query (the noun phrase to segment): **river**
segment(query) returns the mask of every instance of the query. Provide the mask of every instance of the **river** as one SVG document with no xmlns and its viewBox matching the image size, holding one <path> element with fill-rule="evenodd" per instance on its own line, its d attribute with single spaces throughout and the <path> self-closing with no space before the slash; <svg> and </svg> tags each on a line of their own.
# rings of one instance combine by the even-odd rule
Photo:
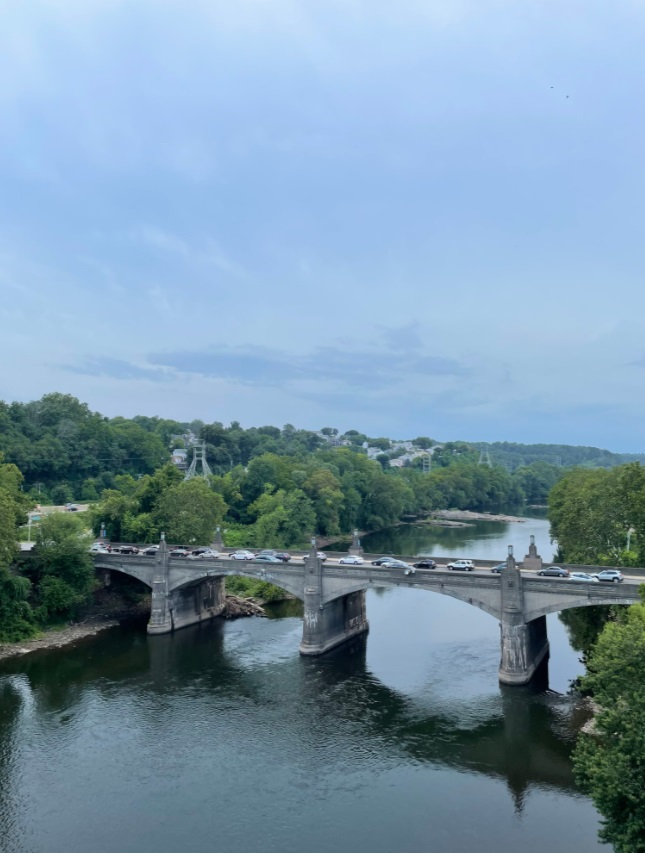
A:
<svg viewBox="0 0 645 853">
<path fill-rule="evenodd" d="M 569 756 L 579 721 L 566 693 L 569 681 L 582 670 L 558 616 L 547 617 L 552 653 L 548 678 L 525 688 L 503 688 L 497 683 L 498 623 L 484 612 L 447 597 L 402 589 L 368 592 L 368 638 L 317 660 L 298 656 L 301 627 L 298 602 L 277 605 L 270 618 L 213 623 L 169 636 L 147 638 L 144 625 L 119 627 L 74 647 L 12 659 L 0 665 L 0 850 L 4 853 L 199 853 L 214 850 L 339 853 L 344 851 L 470 853 L 475 850 L 586 853 L 603 850 L 596 840 L 599 819 L 591 803 L 575 789 Z M 429 539 L 414 550 L 451 553 L 444 538 L 438 548 L 434 536 L 477 534 L 472 528 L 426 530 Z M 465 541 L 453 545 L 466 557 L 497 535 L 488 528 L 468 552 Z M 547 522 L 536 520 L 538 541 L 548 543 Z M 497 530 L 500 548 L 513 532 Z"/>
</svg>

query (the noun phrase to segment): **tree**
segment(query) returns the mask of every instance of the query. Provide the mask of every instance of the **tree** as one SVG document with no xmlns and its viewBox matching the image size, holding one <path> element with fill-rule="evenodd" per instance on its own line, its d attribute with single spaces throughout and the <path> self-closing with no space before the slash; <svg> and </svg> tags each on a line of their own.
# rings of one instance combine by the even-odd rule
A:
<svg viewBox="0 0 645 853">
<path fill-rule="evenodd" d="M 582 680 L 583 689 L 592 693 L 601 710 L 594 720 L 594 734 L 581 734 L 573 756 L 575 772 L 579 783 L 592 797 L 604 820 L 599 836 L 603 842 L 613 844 L 616 853 L 643 853 L 645 849 L 645 703 L 645 597 L 644 602 L 630 607 L 624 619 L 616 623 L 608 623 L 603 630 L 590 656 L 587 675 Z"/>
<path fill-rule="evenodd" d="M 76 616 L 81 606 L 88 603 L 95 586 L 94 568 L 92 559 L 88 552 L 89 538 L 83 531 L 81 519 L 74 515 L 59 513 L 44 517 L 38 529 L 32 560 L 25 569 L 35 584 L 36 616 L 43 623 L 55 618 L 72 618 Z"/>
<path fill-rule="evenodd" d="M 153 513 L 157 529 L 164 532 L 168 541 L 175 544 L 198 545 L 206 544 L 212 541 L 216 526 L 221 524 L 227 508 L 222 496 L 211 489 L 204 479 L 194 478 L 169 488 L 160 496 Z"/>
<path fill-rule="evenodd" d="M 568 472 L 554 485 L 549 494 L 549 515 L 553 537 L 557 539 L 563 558 L 571 563 L 616 565 L 645 564 L 645 551 L 640 554 L 640 543 L 645 541 L 645 469 L 638 462 L 608 470 L 576 468 Z M 629 528 L 636 530 L 635 542 L 639 542 L 639 553 L 636 559 L 625 551 Z"/>
</svg>

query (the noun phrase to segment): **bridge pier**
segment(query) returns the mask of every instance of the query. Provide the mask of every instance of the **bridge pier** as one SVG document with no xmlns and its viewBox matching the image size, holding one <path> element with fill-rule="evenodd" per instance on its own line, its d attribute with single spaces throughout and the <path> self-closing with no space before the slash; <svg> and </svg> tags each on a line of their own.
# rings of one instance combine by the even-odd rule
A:
<svg viewBox="0 0 645 853">
<path fill-rule="evenodd" d="M 225 577 L 206 578 L 194 584 L 171 591 L 169 587 L 169 556 L 165 541 L 162 539 L 155 561 L 152 586 L 151 613 L 147 628 L 148 634 L 164 634 L 211 619 L 221 614 L 225 605 Z"/>
<path fill-rule="evenodd" d="M 314 543 L 305 563 L 303 638 L 300 647 L 300 653 L 307 656 L 320 655 L 353 638 L 366 632 L 369 626 L 366 616 L 365 591 L 361 590 L 344 595 L 327 603 L 323 603 L 322 582 L 322 561 L 317 558 L 316 547 Z"/>
<path fill-rule="evenodd" d="M 548 654 L 549 648 L 545 615 L 526 623 L 524 617 L 522 578 L 512 554 L 513 549 L 509 548 L 509 554 L 505 568 L 501 571 L 501 585 L 502 613 L 500 625 L 501 633 L 501 657 L 499 671 L 499 682 L 510 685 L 521 685 L 529 682 L 540 664 Z"/>
</svg>

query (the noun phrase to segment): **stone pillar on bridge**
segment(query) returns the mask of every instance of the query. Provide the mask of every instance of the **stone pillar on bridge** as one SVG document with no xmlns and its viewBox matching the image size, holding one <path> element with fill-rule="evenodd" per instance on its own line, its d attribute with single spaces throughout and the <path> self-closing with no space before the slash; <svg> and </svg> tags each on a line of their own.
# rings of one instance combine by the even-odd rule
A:
<svg viewBox="0 0 645 853">
<path fill-rule="evenodd" d="M 512 546 L 509 546 L 509 555 L 500 575 L 502 613 L 500 626 L 501 632 L 501 658 L 499 672 L 499 679 L 503 684 L 518 685 L 529 683 L 542 660 L 547 656 L 549 648 L 546 627 L 546 617 L 542 616 L 528 623 L 525 623 L 522 584 L 522 577 L 513 557 Z"/>
<path fill-rule="evenodd" d="M 222 538 L 221 527 L 217 526 L 214 538 L 212 544 L 212 548 L 220 553 L 224 552 L 224 544 Z"/>
<path fill-rule="evenodd" d="M 364 553 L 358 534 L 358 530 L 354 530 L 352 537 L 352 543 L 349 549 L 349 554 L 355 556 L 362 558 Z"/>
<path fill-rule="evenodd" d="M 369 626 L 366 616 L 365 594 L 363 590 L 345 595 L 326 603 L 323 599 L 323 565 L 317 554 L 316 540 L 312 539 L 311 549 L 305 560 L 303 636 L 300 648 L 300 653 L 308 656 L 319 655 L 367 631 Z"/>
<path fill-rule="evenodd" d="M 148 634 L 162 634 L 212 619 L 223 612 L 225 605 L 225 580 L 223 576 L 201 578 L 194 583 L 171 590 L 170 579 L 170 557 L 163 533 L 156 557 L 153 575 L 151 614 L 147 628 Z"/>
<path fill-rule="evenodd" d="M 147 629 L 148 634 L 158 634 L 167 633 L 173 630 L 172 612 L 169 589 L 169 553 L 165 539 L 166 534 L 162 533 L 159 548 L 155 557 L 152 585 L 151 614 Z"/>
<path fill-rule="evenodd" d="M 523 560 L 522 567 L 527 570 L 538 571 L 542 569 L 543 562 L 541 557 L 538 553 L 534 535 L 530 535 L 530 543 L 528 553 Z"/>
</svg>

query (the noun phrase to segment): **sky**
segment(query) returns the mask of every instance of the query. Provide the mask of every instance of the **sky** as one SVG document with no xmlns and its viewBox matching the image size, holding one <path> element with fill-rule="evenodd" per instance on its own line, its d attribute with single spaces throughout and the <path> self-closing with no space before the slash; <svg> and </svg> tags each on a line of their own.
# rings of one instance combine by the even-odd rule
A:
<svg viewBox="0 0 645 853">
<path fill-rule="evenodd" d="M 156 415 L 178 419 L 355 429 L 373 436 L 585 444 L 627 452 L 645 452 L 645 256 L 644 59 L 645 0 L 169 0 L 0 0 L 0 399 L 27 401 L 54 390 L 73 394 L 108 416 Z"/>
</svg>

